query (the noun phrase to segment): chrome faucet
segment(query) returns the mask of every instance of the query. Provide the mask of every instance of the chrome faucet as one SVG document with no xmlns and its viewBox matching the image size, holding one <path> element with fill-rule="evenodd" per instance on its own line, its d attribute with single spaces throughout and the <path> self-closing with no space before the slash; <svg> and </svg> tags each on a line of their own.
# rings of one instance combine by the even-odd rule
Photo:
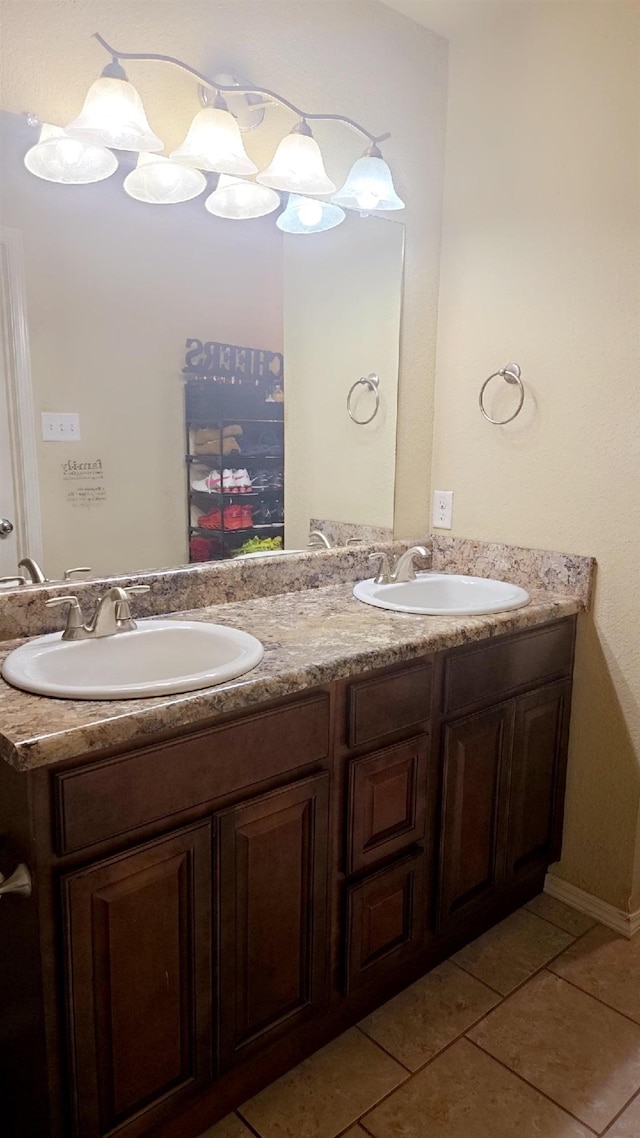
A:
<svg viewBox="0 0 640 1138">
<path fill-rule="evenodd" d="M 51 579 L 47 577 L 39 564 L 33 558 L 25 557 L 18 562 L 18 567 L 25 569 L 29 577 L 29 583 L 38 584 L 51 583 Z M 67 581 L 77 574 L 91 574 L 91 567 L 75 567 L 64 570 L 63 579 Z M 22 583 L 27 583 L 26 578 L 22 578 Z"/>
<path fill-rule="evenodd" d="M 129 599 L 132 594 L 148 592 L 150 587 L 145 584 L 126 588 L 117 586 L 111 587 L 104 595 L 99 598 L 93 618 L 85 625 L 83 621 L 81 609 L 77 597 L 73 595 L 52 598 L 44 603 L 49 607 L 68 605 L 69 609 L 66 627 L 62 634 L 62 640 L 82 640 L 112 636 L 118 633 L 135 630 L 137 626 L 131 615 Z"/>
<path fill-rule="evenodd" d="M 408 582 L 416 578 L 414 562 L 415 557 L 429 558 L 429 551 L 424 546 L 413 546 L 400 555 L 395 562 L 393 569 L 390 569 L 389 559 L 386 553 L 380 552 L 375 552 L 369 555 L 369 560 L 378 559 L 378 570 L 374 580 L 374 584 L 388 584 Z"/>
<path fill-rule="evenodd" d="M 315 530 L 310 533 L 308 548 L 311 549 L 317 549 L 322 548 L 329 549 L 333 548 L 332 544 L 325 534 L 318 530 Z"/>
<path fill-rule="evenodd" d="M 25 568 L 29 576 L 31 583 L 46 583 L 48 579 L 39 565 L 35 560 L 29 557 L 25 557 L 18 562 L 18 568 Z"/>
</svg>

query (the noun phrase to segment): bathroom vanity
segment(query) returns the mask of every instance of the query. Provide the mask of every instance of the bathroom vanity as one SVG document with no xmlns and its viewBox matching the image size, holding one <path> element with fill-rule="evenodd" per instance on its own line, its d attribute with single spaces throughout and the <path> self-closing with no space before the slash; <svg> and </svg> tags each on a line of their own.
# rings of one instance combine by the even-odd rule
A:
<svg viewBox="0 0 640 1138">
<path fill-rule="evenodd" d="M 4 873 L 24 860 L 34 876 L 33 896 L 2 898 L 3 1019 L 10 1025 L 6 1060 L 16 1138 L 187 1138 L 195 1135 L 541 890 L 548 865 L 560 855 L 577 600 L 535 597 L 520 611 L 430 626 L 422 619 L 367 610 L 342 586 L 245 603 L 243 627 L 261 636 L 267 648 L 265 665 L 232 686 L 236 702 L 230 711 L 199 693 L 177 699 L 159 717 L 138 704 L 68 704 L 11 693 L 62 725 L 64 705 L 73 709 L 50 751 L 43 726 L 31 748 L 25 739 L 11 762 L 0 762 L 0 824 Z M 283 633 L 281 619 L 287 603 L 297 613 L 298 631 Z M 299 650 L 306 640 L 307 666 L 293 677 L 294 638 Z M 312 627 L 325 626 L 325 650 L 312 640 Z M 339 651 L 348 627 L 350 654 Z"/>
</svg>

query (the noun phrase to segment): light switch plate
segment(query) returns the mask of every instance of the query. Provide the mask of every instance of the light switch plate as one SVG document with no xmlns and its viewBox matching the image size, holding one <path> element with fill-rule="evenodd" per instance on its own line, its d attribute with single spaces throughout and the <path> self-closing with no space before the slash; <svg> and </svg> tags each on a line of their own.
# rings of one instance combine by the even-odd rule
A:
<svg viewBox="0 0 640 1138">
<path fill-rule="evenodd" d="M 41 412 L 42 438 L 46 441 L 58 441 L 67 442 L 80 440 L 80 428 L 79 413 L 63 413 Z"/>
<path fill-rule="evenodd" d="M 448 529 L 452 529 L 453 491 L 448 491 L 434 490 L 433 497 L 432 524 L 434 528 Z"/>
</svg>

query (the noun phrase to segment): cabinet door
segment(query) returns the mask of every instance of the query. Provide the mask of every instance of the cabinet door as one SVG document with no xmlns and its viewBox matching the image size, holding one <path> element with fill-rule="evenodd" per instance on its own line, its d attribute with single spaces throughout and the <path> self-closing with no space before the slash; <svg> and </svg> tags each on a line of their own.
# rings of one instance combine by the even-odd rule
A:
<svg viewBox="0 0 640 1138">
<path fill-rule="evenodd" d="M 218 992 L 219 1008 L 219 1064 L 223 1071 L 286 1031 L 324 1005 L 327 989 L 327 910 L 328 774 L 321 774 L 218 814 L 218 911 L 220 915 Z"/>
<path fill-rule="evenodd" d="M 571 683 L 562 683 L 549 686 L 517 699 L 508 809 L 507 874 L 509 880 L 524 875 L 536 867 L 545 866 L 560 856 L 560 851 L 570 708 Z"/>
<path fill-rule="evenodd" d="M 210 822 L 198 824 L 63 877 L 62 883 L 67 945 L 67 990 L 70 1025 L 74 1134 L 89 1138 L 117 1132 L 128 1121 L 127 1135 L 144 1134 L 157 1116 L 157 1107 L 207 1080 L 211 1065 L 211 851 Z"/>
<path fill-rule="evenodd" d="M 477 714 L 446 724 L 443 730 L 443 794 L 439 876 L 438 929 L 492 900 L 501 882 L 504 860 L 504 809 L 513 727 L 513 700 Z"/>
<path fill-rule="evenodd" d="M 425 896 L 425 853 L 421 852 L 404 858 L 387 868 L 370 875 L 357 885 L 350 886 L 347 891 L 346 942 L 345 962 L 346 966 L 345 988 L 348 994 L 363 985 L 380 980 L 387 973 L 401 968 L 407 959 L 416 954 L 423 946 L 426 913 Z"/>
<path fill-rule="evenodd" d="M 425 819 L 428 790 L 428 736 L 422 735 L 416 739 L 351 761 L 348 768 L 347 874 L 351 874 L 368 868 L 415 843 L 423 841 L 425 836 Z"/>
</svg>

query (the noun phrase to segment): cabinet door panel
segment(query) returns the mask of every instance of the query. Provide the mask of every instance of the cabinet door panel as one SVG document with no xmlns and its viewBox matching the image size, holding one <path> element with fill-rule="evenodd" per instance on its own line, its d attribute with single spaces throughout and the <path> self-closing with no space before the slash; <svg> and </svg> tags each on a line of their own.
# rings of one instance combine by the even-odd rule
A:
<svg viewBox="0 0 640 1138">
<path fill-rule="evenodd" d="M 427 793 L 428 737 L 423 735 L 416 739 L 350 762 L 348 778 L 348 826 L 347 873 L 360 871 L 424 838 Z"/>
<path fill-rule="evenodd" d="M 346 991 L 351 992 L 362 985 L 378 979 L 383 972 L 398 969 L 406 958 L 418 952 L 423 945 L 426 913 L 425 878 L 425 853 L 420 851 L 348 888 L 347 894 Z"/>
<path fill-rule="evenodd" d="M 149 1125 L 148 1113 L 156 1104 L 208 1077 L 211 1068 L 210 991 L 211 946 L 210 915 L 210 824 L 206 822 L 64 877 L 63 898 L 68 934 L 68 960 L 67 979 L 73 1059 L 76 1130 L 84 1138 L 96 1138 L 138 1115 L 148 1116 L 139 1133 Z"/>
<path fill-rule="evenodd" d="M 485 903 L 499 886 L 504 855 L 503 810 L 513 727 L 513 703 L 509 702 L 447 725 L 444 729 L 443 796 L 438 923 L 440 929 L 448 920 Z"/>
<path fill-rule="evenodd" d="M 516 703 L 513 757 L 509 795 L 507 856 L 507 875 L 512 878 L 527 872 L 537 865 L 546 865 L 559 856 L 569 720 L 570 684 L 564 683 L 548 687 L 519 698 Z"/>
<path fill-rule="evenodd" d="M 327 980 L 327 942 L 326 935 L 328 816 L 328 774 L 319 775 L 218 815 L 218 896 L 221 915 L 219 977 L 219 1062 L 222 1070 L 266 1043 L 318 1008 L 325 1000 Z"/>
</svg>

